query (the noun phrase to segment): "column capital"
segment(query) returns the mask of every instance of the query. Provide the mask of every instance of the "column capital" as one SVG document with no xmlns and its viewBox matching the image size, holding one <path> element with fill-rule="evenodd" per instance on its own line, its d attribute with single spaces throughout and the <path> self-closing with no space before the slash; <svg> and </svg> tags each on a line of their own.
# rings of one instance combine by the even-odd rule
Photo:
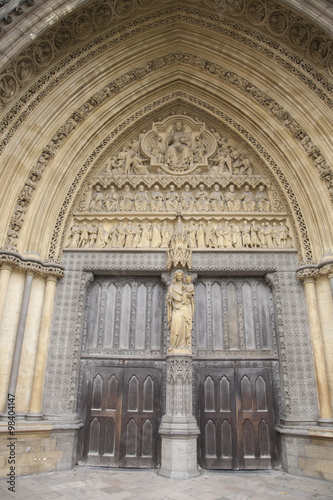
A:
<svg viewBox="0 0 333 500">
<path fill-rule="evenodd" d="M 320 276 L 328 277 L 329 278 L 333 278 L 333 263 L 328 263 L 330 264 L 326 264 L 320 268 L 319 272 Z"/>
<path fill-rule="evenodd" d="M 18 252 L 11 251 L 4 249 L 0 249 L 0 261 L 1 269 L 5 266 L 9 266 L 11 270 L 15 269 L 23 271 L 31 272 L 36 275 L 43 276 L 53 276 L 57 278 L 61 278 L 64 273 L 64 269 L 59 263 L 55 262 L 44 262 L 38 258 L 29 256 L 29 257 L 20 255 Z"/>
<path fill-rule="evenodd" d="M 315 280 L 319 277 L 320 273 L 319 269 L 315 267 L 306 267 L 308 268 L 303 268 L 298 270 L 296 275 L 298 280 L 302 281 L 304 283 L 311 282 L 315 282 Z"/>
<path fill-rule="evenodd" d="M 13 266 L 10 264 L 6 262 L 3 262 L 0 267 L 0 271 L 2 270 L 6 270 L 12 272 L 13 270 Z"/>
</svg>

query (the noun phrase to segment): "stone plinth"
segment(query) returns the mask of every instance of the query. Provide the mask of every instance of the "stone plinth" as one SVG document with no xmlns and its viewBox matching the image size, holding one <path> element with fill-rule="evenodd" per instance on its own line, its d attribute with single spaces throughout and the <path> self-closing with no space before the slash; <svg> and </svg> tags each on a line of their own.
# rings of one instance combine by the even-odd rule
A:
<svg viewBox="0 0 333 500">
<path fill-rule="evenodd" d="M 199 475 L 197 460 L 197 438 L 200 432 L 198 428 L 197 423 L 192 413 L 192 360 L 189 356 L 171 355 L 167 359 L 166 398 L 166 413 L 163 418 L 159 431 L 162 438 L 161 465 L 159 474 L 172 479 L 186 479 Z"/>
</svg>

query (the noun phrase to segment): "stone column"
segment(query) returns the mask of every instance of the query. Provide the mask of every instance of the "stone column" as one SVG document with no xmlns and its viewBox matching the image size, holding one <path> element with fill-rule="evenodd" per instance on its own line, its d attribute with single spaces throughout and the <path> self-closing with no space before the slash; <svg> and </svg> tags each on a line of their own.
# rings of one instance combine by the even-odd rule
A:
<svg viewBox="0 0 333 500">
<path fill-rule="evenodd" d="M 5 303 L 7 296 L 7 292 L 10 278 L 12 270 L 11 266 L 7 264 L 3 264 L 1 267 L 0 272 L 0 322 L 1 320 L 3 311 Z"/>
<path fill-rule="evenodd" d="M 199 475 L 197 463 L 197 438 L 200 432 L 192 411 L 192 381 L 193 377 L 192 360 L 192 356 L 170 355 L 167 359 L 166 390 L 166 413 L 162 419 L 161 425 L 159 431 L 162 439 L 161 462 L 160 475 L 173 479 L 186 479 Z"/>
<path fill-rule="evenodd" d="M 322 425 L 331 424 L 333 423 L 332 414 L 330 403 L 328 382 L 327 377 L 324 349 L 316 292 L 315 280 L 319 273 L 317 269 L 305 269 L 298 272 L 298 278 L 303 281 L 307 308 L 310 333 L 311 337 L 314 360 L 319 404 L 320 419 L 318 423 Z"/>
<path fill-rule="evenodd" d="M 45 376 L 51 329 L 52 318 L 56 291 L 57 278 L 52 276 L 46 277 L 46 284 L 43 307 L 40 327 L 37 351 L 35 369 L 34 374 L 29 412 L 27 416 L 27 420 L 38 420 L 42 418 L 42 402 Z"/>
<path fill-rule="evenodd" d="M 18 376 L 23 343 L 24 335 L 29 303 L 32 284 L 33 278 L 33 273 L 29 270 L 26 275 L 25 285 L 24 289 L 20 315 L 15 344 L 15 347 L 13 356 L 11 372 L 8 389 L 8 394 L 15 395 Z M 8 403 L 7 401 L 6 414 L 8 407 Z"/>
</svg>

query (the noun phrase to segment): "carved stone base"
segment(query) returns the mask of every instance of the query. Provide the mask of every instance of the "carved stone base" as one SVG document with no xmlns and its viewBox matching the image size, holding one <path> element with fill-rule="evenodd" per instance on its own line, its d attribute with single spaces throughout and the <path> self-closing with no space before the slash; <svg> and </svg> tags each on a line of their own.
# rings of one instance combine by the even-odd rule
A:
<svg viewBox="0 0 333 500">
<path fill-rule="evenodd" d="M 193 355 L 191 347 L 187 349 L 175 348 L 170 347 L 168 350 L 168 356 L 172 357 L 173 356 L 177 356 L 177 357 L 181 356 L 183 357 L 188 356 L 192 357 Z"/>
<path fill-rule="evenodd" d="M 166 413 L 163 418 L 159 431 L 162 439 L 161 462 L 161 466 L 159 474 L 172 479 L 186 479 L 199 475 L 197 463 L 197 438 L 200 432 L 195 419 L 192 413 L 192 387 L 193 371 L 192 358 L 184 356 L 184 349 L 182 355 L 178 356 L 173 355 L 167 358 L 166 397 Z"/>
<path fill-rule="evenodd" d="M 162 420 L 159 432 L 162 438 L 161 461 L 161 467 L 158 474 L 171 479 L 188 479 L 200 475 L 197 464 L 197 437 L 200 433 L 194 416 L 180 417 L 172 417 L 166 415 Z"/>
</svg>

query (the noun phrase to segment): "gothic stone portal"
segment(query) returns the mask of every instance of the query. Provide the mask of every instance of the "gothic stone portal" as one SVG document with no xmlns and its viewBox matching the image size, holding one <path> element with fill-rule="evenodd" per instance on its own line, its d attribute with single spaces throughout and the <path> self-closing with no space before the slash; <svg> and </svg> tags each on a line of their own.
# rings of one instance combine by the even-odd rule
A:
<svg viewBox="0 0 333 500">
<path fill-rule="evenodd" d="M 165 359 L 168 343 L 166 323 L 165 288 L 159 277 L 128 276 L 96 277 L 88 289 L 83 350 L 81 362 L 82 406 L 84 425 L 81 442 L 81 463 L 99 466 L 124 467 L 155 467 L 159 464 L 160 448 L 158 429 L 165 410 L 163 391 L 165 384 Z M 195 413 L 201 432 L 199 439 L 199 459 L 201 467 L 216 469 L 268 469 L 276 466 L 278 460 L 274 427 L 275 421 L 277 353 L 274 326 L 273 301 L 270 288 L 261 277 L 200 277 L 195 285 L 196 305 L 193 326 L 194 375 L 200 391 L 195 391 Z"/>
</svg>

